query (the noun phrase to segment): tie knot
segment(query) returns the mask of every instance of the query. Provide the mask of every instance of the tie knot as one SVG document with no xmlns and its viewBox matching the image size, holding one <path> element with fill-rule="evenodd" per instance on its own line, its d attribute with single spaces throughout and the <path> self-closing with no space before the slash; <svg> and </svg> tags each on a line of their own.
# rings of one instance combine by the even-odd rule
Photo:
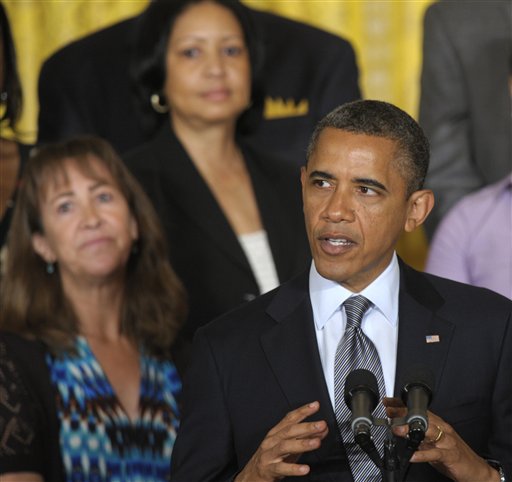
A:
<svg viewBox="0 0 512 482">
<path fill-rule="evenodd" d="M 347 318 L 347 327 L 359 328 L 364 314 L 372 304 L 368 299 L 361 295 L 357 295 L 349 298 L 343 303 L 346 312 Z"/>
</svg>

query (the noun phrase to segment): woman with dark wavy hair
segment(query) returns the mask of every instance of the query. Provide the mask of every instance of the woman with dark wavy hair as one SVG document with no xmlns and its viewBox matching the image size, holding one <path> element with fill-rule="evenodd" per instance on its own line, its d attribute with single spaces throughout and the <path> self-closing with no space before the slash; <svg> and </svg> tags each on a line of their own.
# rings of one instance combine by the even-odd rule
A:
<svg viewBox="0 0 512 482">
<path fill-rule="evenodd" d="M 155 212 L 141 188 L 109 145 L 97 138 L 79 138 L 43 147 L 27 162 L 8 239 L 9 254 L 4 277 L 0 286 L 0 375 L 2 386 L 0 401 L 0 471 L 2 481 L 140 480 L 151 481 L 168 481 L 170 459 L 179 417 L 177 400 L 181 387 L 176 368 L 169 358 L 170 349 L 185 312 L 182 288 L 168 261 L 165 241 Z"/>
<path fill-rule="evenodd" d="M 138 81 L 141 101 L 161 112 L 167 119 L 151 141 L 125 156 L 125 160 L 152 199 L 165 227 L 171 250 L 171 261 L 186 288 L 189 298 L 190 313 L 184 325 L 183 339 L 188 342 L 198 327 L 226 311 L 276 287 L 279 283 L 297 274 L 307 267 L 309 254 L 302 218 L 298 169 L 243 142 L 238 134 L 252 127 L 251 115 L 261 108 L 262 98 L 258 81 L 261 62 L 261 51 L 246 7 L 235 0 L 157 0 L 150 5 L 140 26 L 138 50 L 132 71 Z"/>
<path fill-rule="evenodd" d="M 16 198 L 17 186 L 25 163 L 29 156 L 31 146 L 20 141 L 17 125 L 21 112 L 22 104 L 22 92 L 20 79 L 18 74 L 15 48 L 7 15 L 4 6 L 0 2 L 0 275 L 2 271 L 2 262 L 5 258 L 6 254 L 4 247 Z"/>
</svg>

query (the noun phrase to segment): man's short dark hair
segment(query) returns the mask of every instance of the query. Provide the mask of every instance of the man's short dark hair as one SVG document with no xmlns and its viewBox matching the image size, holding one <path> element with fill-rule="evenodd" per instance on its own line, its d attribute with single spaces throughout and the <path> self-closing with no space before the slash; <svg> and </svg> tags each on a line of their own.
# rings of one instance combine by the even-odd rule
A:
<svg viewBox="0 0 512 482">
<path fill-rule="evenodd" d="M 422 189 L 429 165 L 429 143 L 423 131 L 416 121 L 407 113 L 395 106 L 387 102 L 372 100 L 359 100 L 339 106 L 319 121 L 312 135 L 307 151 L 307 160 L 309 160 L 315 149 L 321 132 L 327 127 L 339 129 L 357 134 L 361 134 L 386 138 L 397 142 L 398 152 L 395 159 L 397 167 L 407 184 L 407 198 L 415 191 Z"/>
</svg>

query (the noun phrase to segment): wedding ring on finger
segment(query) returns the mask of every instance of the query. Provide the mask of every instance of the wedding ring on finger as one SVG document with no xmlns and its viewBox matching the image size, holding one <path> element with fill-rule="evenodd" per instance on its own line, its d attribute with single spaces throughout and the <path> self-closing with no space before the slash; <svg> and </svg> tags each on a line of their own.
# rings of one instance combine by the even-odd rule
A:
<svg viewBox="0 0 512 482">
<path fill-rule="evenodd" d="M 440 426 L 439 425 L 435 425 L 438 430 L 438 432 L 437 436 L 433 439 L 429 441 L 430 443 L 435 444 L 440 441 L 444 434 L 444 432 Z"/>
</svg>

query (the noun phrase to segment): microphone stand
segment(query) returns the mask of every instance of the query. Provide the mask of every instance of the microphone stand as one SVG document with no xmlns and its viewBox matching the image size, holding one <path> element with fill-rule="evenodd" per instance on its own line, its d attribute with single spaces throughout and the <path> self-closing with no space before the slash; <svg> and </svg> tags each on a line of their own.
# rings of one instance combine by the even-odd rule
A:
<svg viewBox="0 0 512 482">
<path fill-rule="evenodd" d="M 399 454 L 397 449 L 396 438 L 391 429 L 392 425 L 403 425 L 405 422 L 405 418 L 396 419 L 389 423 L 387 419 L 373 418 L 374 425 L 387 425 L 387 436 L 384 442 L 383 458 L 382 460 L 367 428 L 359 427 L 355 430 L 354 437 L 356 442 L 380 470 L 384 482 L 404 482 L 409 465 L 410 459 L 425 437 L 425 433 L 421 427 L 414 424 L 410 424 L 406 445 L 403 453 Z"/>
<path fill-rule="evenodd" d="M 354 437 L 356 442 L 361 448 L 370 458 L 378 468 L 382 470 L 382 461 L 369 432 L 363 431 L 361 430 L 358 434 L 357 430 Z"/>
<path fill-rule="evenodd" d="M 396 482 L 400 467 L 399 459 L 396 448 L 396 441 L 394 436 L 389 429 L 388 436 L 384 443 L 384 450 L 383 465 L 382 470 L 383 482 Z"/>
<path fill-rule="evenodd" d="M 405 480 L 406 475 L 409 465 L 410 460 L 415 451 L 418 449 L 425 436 L 425 432 L 419 424 L 414 423 L 410 425 L 406 444 L 405 449 L 400 461 L 400 476 L 399 480 L 402 482 Z"/>
<path fill-rule="evenodd" d="M 391 430 L 391 427 L 387 419 L 372 418 L 374 425 L 385 425 L 387 430 L 387 435 L 384 444 L 384 455 L 382 460 L 375 446 L 369 432 L 365 430 L 356 431 L 354 435 L 356 442 L 380 470 L 384 482 L 398 482 L 398 477 L 400 469 L 400 460 L 397 453 L 396 443 L 396 439 Z"/>
<path fill-rule="evenodd" d="M 359 433 L 355 432 L 355 441 L 369 456 L 374 463 L 381 471 L 383 482 L 399 482 L 407 469 L 407 463 L 421 441 L 420 439 L 407 457 L 405 466 L 400 462 L 403 462 L 402 457 L 399 457 L 397 449 L 396 438 L 392 432 L 390 422 L 386 419 L 373 418 L 374 425 L 385 425 L 387 432 L 386 438 L 383 449 L 383 457 L 382 460 L 368 432 L 361 430 Z"/>
</svg>

